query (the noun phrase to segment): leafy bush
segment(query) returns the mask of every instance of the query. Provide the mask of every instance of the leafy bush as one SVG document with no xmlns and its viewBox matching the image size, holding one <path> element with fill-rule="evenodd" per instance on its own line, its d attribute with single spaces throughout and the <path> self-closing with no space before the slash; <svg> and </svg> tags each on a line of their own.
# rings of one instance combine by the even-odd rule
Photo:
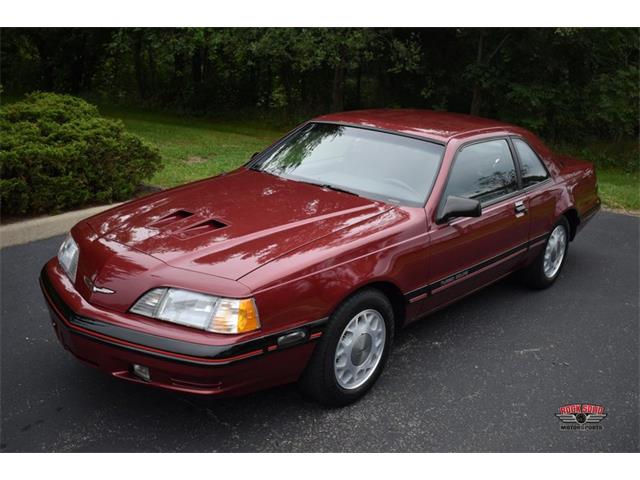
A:
<svg viewBox="0 0 640 480">
<path fill-rule="evenodd" d="M 97 108 L 83 100 L 72 96 L 38 92 L 29 95 L 22 101 L 0 107 L 0 194 L 3 214 L 15 215 L 54 212 L 97 202 L 110 202 L 128 199 L 144 179 L 148 178 L 159 168 L 160 154 L 133 135 L 126 132 L 122 123 L 100 117 Z"/>
</svg>

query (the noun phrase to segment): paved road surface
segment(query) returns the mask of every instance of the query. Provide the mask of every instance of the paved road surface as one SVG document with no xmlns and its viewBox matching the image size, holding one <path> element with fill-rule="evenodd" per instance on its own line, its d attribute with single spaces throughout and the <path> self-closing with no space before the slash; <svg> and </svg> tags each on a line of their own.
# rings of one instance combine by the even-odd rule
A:
<svg viewBox="0 0 640 480">
<path fill-rule="evenodd" d="M 242 398 L 217 401 L 161 391 L 118 381 L 78 362 L 57 343 L 36 281 L 42 264 L 57 251 L 60 237 L 2 250 L 1 451 L 519 451 L 638 451 L 639 447 L 639 243 L 639 218 L 602 212 L 573 243 L 561 277 L 552 289 L 533 293 L 509 278 L 401 332 L 386 372 L 367 397 L 354 406 L 330 411 L 302 399 L 294 386 L 281 387 Z M 559 406 L 574 402 L 594 402 L 607 407 L 602 431 L 562 431 L 555 415 Z"/>
</svg>

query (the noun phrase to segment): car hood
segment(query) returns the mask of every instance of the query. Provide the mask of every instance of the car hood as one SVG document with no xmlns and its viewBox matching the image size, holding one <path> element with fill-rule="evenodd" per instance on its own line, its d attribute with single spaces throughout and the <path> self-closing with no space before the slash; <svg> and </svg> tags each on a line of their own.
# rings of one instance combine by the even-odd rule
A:
<svg viewBox="0 0 640 480">
<path fill-rule="evenodd" d="M 383 213 L 394 207 L 383 203 L 299 182 L 284 179 L 265 173 L 242 168 L 230 173 L 163 192 L 129 203 L 90 218 L 87 222 L 98 235 L 149 255 L 171 266 L 236 280 L 277 258 L 306 244 Z"/>
</svg>

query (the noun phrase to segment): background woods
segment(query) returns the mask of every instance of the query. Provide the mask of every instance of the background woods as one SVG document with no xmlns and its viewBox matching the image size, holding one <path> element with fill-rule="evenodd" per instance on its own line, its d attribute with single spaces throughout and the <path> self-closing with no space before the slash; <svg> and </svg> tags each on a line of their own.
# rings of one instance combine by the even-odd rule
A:
<svg viewBox="0 0 640 480">
<path fill-rule="evenodd" d="M 550 141 L 595 137 L 615 140 L 638 134 L 638 29 L 578 29 L 568 28 L 508 29 L 294 28 L 272 28 L 88 29 L 4 29 L 2 33 L 2 88 L 10 97 L 34 90 L 55 91 L 85 96 L 100 102 L 141 105 L 198 114 L 218 114 L 228 111 L 258 113 L 293 120 L 328 111 L 375 107 L 413 107 L 451 110 L 514 121 L 538 132 Z"/>
<path fill-rule="evenodd" d="M 469 113 L 509 121 L 536 131 L 555 150 L 593 161 L 597 167 L 601 196 L 606 206 L 639 211 L 640 207 L 638 158 L 640 29 L 615 28 L 213 28 L 2 28 L 0 83 L 0 201 L 3 215 L 35 214 L 130 198 L 144 181 L 155 187 L 169 187 L 237 168 L 300 121 L 330 111 L 383 107 L 415 107 Z M 97 110 L 77 96 L 99 106 Z"/>
</svg>

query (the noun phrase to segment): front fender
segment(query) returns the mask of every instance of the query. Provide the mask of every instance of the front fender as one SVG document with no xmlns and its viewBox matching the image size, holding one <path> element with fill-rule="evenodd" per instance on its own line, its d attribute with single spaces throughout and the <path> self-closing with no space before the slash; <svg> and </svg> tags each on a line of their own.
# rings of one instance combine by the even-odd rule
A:
<svg viewBox="0 0 640 480">
<path fill-rule="evenodd" d="M 294 321 L 310 321 L 329 316 L 338 305 L 351 294 L 366 285 L 378 282 L 383 282 L 394 285 L 399 292 L 408 292 L 418 287 L 427 276 L 427 247 L 428 239 L 424 209 L 395 208 L 375 219 L 353 226 L 319 242 L 313 242 L 264 266 L 241 279 L 243 283 L 253 290 L 263 324 L 275 329 Z"/>
</svg>

